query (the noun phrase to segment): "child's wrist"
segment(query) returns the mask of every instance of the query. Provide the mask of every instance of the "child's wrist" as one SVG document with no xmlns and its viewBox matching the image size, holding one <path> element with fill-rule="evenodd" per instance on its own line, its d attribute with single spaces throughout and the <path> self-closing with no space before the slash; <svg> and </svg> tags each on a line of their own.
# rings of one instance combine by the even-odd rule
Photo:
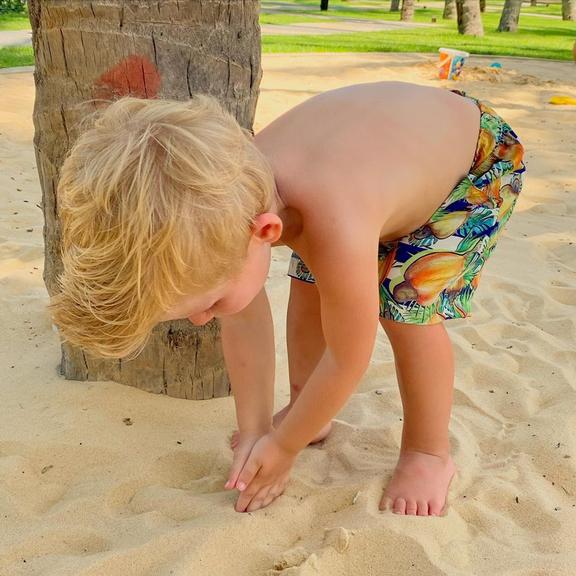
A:
<svg viewBox="0 0 576 576">
<path fill-rule="evenodd" d="M 243 427 L 239 428 L 239 432 L 240 436 L 244 437 L 251 436 L 264 436 L 272 432 L 273 428 L 271 424 L 269 425 L 265 425 L 253 427 Z"/>
<path fill-rule="evenodd" d="M 271 437 L 280 449 L 290 455 L 295 456 L 301 451 L 301 448 L 296 447 L 283 435 L 281 430 L 282 426 L 280 426 L 279 429 L 273 429 L 270 433 Z"/>
</svg>

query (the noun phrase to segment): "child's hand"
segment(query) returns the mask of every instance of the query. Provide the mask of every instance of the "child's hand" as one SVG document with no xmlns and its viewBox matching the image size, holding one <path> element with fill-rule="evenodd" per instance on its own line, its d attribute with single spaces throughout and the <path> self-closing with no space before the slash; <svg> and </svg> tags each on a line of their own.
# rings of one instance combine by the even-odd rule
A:
<svg viewBox="0 0 576 576">
<path fill-rule="evenodd" d="M 239 512 L 251 512 L 266 506 L 283 493 L 289 478 L 289 474 L 297 454 L 286 451 L 283 447 L 278 444 L 273 435 L 269 433 L 256 441 L 238 477 L 236 484 L 241 493 L 236 503 L 235 510 Z"/>
<path fill-rule="evenodd" d="M 236 483 L 241 472 L 251 452 L 253 447 L 259 439 L 266 435 L 267 432 L 238 432 L 234 433 L 237 434 L 237 440 L 233 450 L 233 460 L 232 464 L 225 487 L 225 489 L 232 489 L 236 487 Z"/>
</svg>

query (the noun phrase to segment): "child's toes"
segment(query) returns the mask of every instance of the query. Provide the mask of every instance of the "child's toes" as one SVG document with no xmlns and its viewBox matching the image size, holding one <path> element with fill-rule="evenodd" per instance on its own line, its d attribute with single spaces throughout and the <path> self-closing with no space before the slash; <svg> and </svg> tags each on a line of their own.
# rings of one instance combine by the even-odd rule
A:
<svg viewBox="0 0 576 576">
<path fill-rule="evenodd" d="M 383 496 L 379 504 L 379 510 L 382 511 L 387 511 L 392 509 L 393 505 L 393 500 L 389 497 L 385 495 L 386 496 Z"/>
<path fill-rule="evenodd" d="M 402 514 L 402 515 L 406 514 L 406 500 L 402 498 L 397 498 L 394 503 L 393 510 L 394 514 Z"/>
<path fill-rule="evenodd" d="M 429 515 L 434 516 L 440 516 L 442 512 L 443 504 L 443 503 L 436 500 L 432 500 L 429 505 Z"/>
<path fill-rule="evenodd" d="M 406 503 L 406 515 L 416 515 L 417 513 L 417 502 L 412 500 L 408 500 Z"/>
<path fill-rule="evenodd" d="M 417 504 L 417 514 L 420 516 L 428 516 L 429 514 L 429 506 L 427 501 L 419 500 Z"/>
</svg>

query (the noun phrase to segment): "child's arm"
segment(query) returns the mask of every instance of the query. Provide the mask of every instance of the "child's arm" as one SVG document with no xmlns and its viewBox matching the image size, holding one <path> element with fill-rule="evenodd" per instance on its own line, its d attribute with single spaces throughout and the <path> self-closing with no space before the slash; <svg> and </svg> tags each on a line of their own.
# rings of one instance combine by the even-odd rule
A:
<svg viewBox="0 0 576 576">
<path fill-rule="evenodd" d="M 226 365 L 230 379 L 236 407 L 238 425 L 240 434 L 249 433 L 267 434 L 272 428 L 272 418 L 274 399 L 275 355 L 274 331 L 270 306 L 265 289 L 263 289 L 246 308 L 239 313 L 232 316 L 224 316 L 220 318 L 222 333 L 221 337 Z"/>
<path fill-rule="evenodd" d="M 360 228 L 352 226 L 346 230 L 339 231 L 339 238 L 336 243 L 332 234 L 325 233 L 326 242 L 322 250 L 319 243 L 314 245 L 316 250 L 314 260 L 309 257 L 320 294 L 323 331 L 327 346 L 325 353 L 292 407 L 278 428 L 260 439 L 254 446 L 235 484 L 241 492 L 235 507 L 237 511 L 252 511 L 267 505 L 283 491 L 287 483 L 290 470 L 297 455 L 332 417 L 339 411 L 356 388 L 369 363 L 373 349 L 378 324 L 379 310 L 378 285 L 378 240 Z"/>
<path fill-rule="evenodd" d="M 273 435 L 285 450 L 296 453 L 306 447 L 310 441 L 339 411 L 356 388 L 369 363 L 373 349 L 379 320 L 379 309 L 377 240 L 351 230 L 351 237 L 345 241 L 341 236 L 337 246 L 328 246 L 318 252 L 310 263 L 315 275 L 321 301 L 322 327 L 327 347 L 323 356 L 289 412 Z"/>
</svg>

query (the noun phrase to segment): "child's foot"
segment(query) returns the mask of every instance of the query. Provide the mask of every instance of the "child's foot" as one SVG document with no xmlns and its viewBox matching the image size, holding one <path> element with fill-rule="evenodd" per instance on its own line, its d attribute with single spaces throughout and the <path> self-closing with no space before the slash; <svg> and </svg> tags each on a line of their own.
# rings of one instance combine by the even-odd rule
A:
<svg viewBox="0 0 576 576">
<path fill-rule="evenodd" d="M 414 451 L 401 452 L 394 474 L 385 491 L 379 506 L 380 510 L 391 509 L 394 513 L 405 515 L 436 516 L 440 515 L 444 507 L 449 486 L 455 471 L 454 463 L 449 455 L 445 457 Z"/>
<path fill-rule="evenodd" d="M 289 411 L 291 407 L 291 403 L 278 412 L 273 416 L 273 427 L 276 429 Z M 328 424 L 324 426 L 313 440 L 309 444 L 317 443 L 325 439 L 328 435 L 330 431 L 332 426 L 331 421 Z M 231 448 L 234 450 L 238 442 L 238 432 L 237 430 L 233 432 L 230 443 Z"/>
</svg>

